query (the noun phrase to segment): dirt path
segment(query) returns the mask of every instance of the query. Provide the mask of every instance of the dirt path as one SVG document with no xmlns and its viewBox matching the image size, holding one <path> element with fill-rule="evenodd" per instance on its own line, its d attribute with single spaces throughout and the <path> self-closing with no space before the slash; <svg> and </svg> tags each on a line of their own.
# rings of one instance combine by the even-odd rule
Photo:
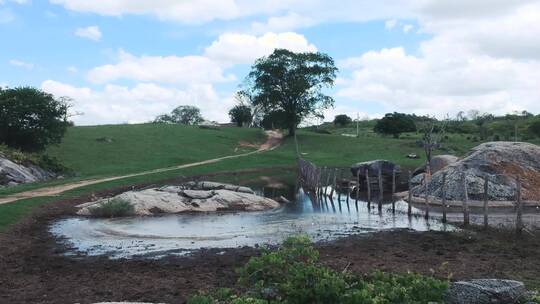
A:
<svg viewBox="0 0 540 304">
<path fill-rule="evenodd" d="M 13 202 L 18 200 L 31 198 L 35 197 L 52 196 L 58 195 L 64 192 L 81 187 L 115 180 L 163 172 L 215 163 L 225 160 L 243 157 L 272 150 L 276 148 L 280 145 L 283 138 L 283 134 L 277 131 L 266 131 L 267 141 L 261 145 L 260 145 L 258 150 L 246 153 L 221 157 L 198 162 L 191 163 L 175 166 L 144 171 L 132 174 L 96 179 L 85 180 L 56 186 L 46 187 L 14 194 L 3 197 L 0 198 L 0 205 Z"/>
</svg>

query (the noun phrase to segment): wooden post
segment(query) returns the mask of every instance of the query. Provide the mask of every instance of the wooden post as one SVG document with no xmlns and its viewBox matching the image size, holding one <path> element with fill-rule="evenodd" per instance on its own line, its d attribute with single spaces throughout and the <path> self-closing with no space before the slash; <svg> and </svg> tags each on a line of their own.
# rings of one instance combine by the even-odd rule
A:
<svg viewBox="0 0 540 304">
<path fill-rule="evenodd" d="M 429 219 L 429 207 L 430 209 L 429 200 L 429 191 L 430 177 L 428 173 L 426 173 L 424 178 L 425 186 L 425 219 Z"/>
<path fill-rule="evenodd" d="M 336 190 L 338 194 L 338 201 L 340 204 L 341 207 L 341 192 L 342 188 L 341 186 L 343 173 L 342 168 L 341 168 L 337 170 L 339 170 L 339 174 L 337 187 Z"/>
<path fill-rule="evenodd" d="M 447 221 L 447 213 L 446 190 L 446 186 L 447 172 L 444 172 L 442 178 L 442 206 L 443 220 L 442 218 L 443 223 L 446 223 Z"/>
<path fill-rule="evenodd" d="M 488 227 L 488 201 L 489 197 L 488 194 L 489 184 L 489 180 L 487 174 L 484 177 L 484 200 L 483 204 L 484 220 L 484 228 L 487 229 Z"/>
<path fill-rule="evenodd" d="M 466 178 L 466 174 L 464 171 L 463 176 L 463 185 L 464 193 L 463 208 L 464 222 L 464 226 L 468 226 L 470 222 L 469 216 L 468 199 L 468 187 Z"/>
<path fill-rule="evenodd" d="M 336 168 L 334 169 L 333 182 L 332 187 L 330 195 L 330 197 L 333 197 L 334 192 L 336 188 L 336 176 L 338 169 Z"/>
<path fill-rule="evenodd" d="M 380 166 L 378 170 L 378 178 L 379 190 L 379 194 L 378 209 L 381 210 L 382 208 L 382 202 L 384 193 L 383 190 L 382 172 L 382 166 Z"/>
<path fill-rule="evenodd" d="M 408 172 L 408 209 L 407 213 L 409 217 L 410 216 L 412 215 L 412 184 L 411 179 L 412 181 L 412 175 L 410 169 Z"/>
<path fill-rule="evenodd" d="M 366 176 L 367 192 L 367 197 L 368 207 L 370 207 L 371 199 L 371 188 L 369 174 L 369 169 L 366 169 L 365 174 L 366 172 Z"/>
<path fill-rule="evenodd" d="M 395 213 L 395 205 L 394 196 L 396 189 L 396 173 L 395 166 L 392 171 L 392 190 L 391 195 L 392 193 L 392 212 Z"/>
<path fill-rule="evenodd" d="M 357 174 L 357 179 L 356 196 L 355 201 L 356 205 L 358 203 L 360 187 L 360 170 L 358 167 Z"/>
<path fill-rule="evenodd" d="M 327 196 L 327 192 L 328 186 L 330 182 L 330 175 L 328 171 L 329 171 L 327 167 L 326 169 L 327 173 L 326 174 L 326 182 L 324 191 L 324 195 Z"/>
<path fill-rule="evenodd" d="M 521 233 L 523 229 L 522 212 L 521 189 L 521 181 L 519 176 L 517 177 L 516 178 L 516 231 L 519 235 Z"/>
</svg>

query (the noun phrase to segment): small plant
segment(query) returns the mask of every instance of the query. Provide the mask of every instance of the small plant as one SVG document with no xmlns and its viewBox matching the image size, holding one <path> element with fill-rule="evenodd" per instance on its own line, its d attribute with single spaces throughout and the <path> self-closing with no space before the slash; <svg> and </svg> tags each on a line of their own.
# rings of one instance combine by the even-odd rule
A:
<svg viewBox="0 0 540 304">
<path fill-rule="evenodd" d="M 297 236 L 286 240 L 280 249 L 272 252 L 266 251 L 259 257 L 252 257 L 246 265 L 238 270 L 240 290 L 247 291 L 243 294 L 236 295 L 229 289 L 209 295 L 199 295 L 190 299 L 189 304 L 252 304 L 263 304 L 276 303 L 299 304 L 326 303 L 361 304 L 420 303 L 437 302 L 442 302 L 444 293 L 448 286 L 448 282 L 412 273 L 400 274 L 392 274 L 376 272 L 368 276 L 362 277 L 335 271 L 318 263 L 319 253 L 312 245 L 308 237 L 304 236 Z"/>
<path fill-rule="evenodd" d="M 89 208 L 89 210 L 92 216 L 99 217 L 110 218 L 126 216 L 132 215 L 134 213 L 134 209 L 129 201 L 117 198 L 115 198 L 106 201 L 106 202 L 101 203 L 97 206 Z"/>
</svg>

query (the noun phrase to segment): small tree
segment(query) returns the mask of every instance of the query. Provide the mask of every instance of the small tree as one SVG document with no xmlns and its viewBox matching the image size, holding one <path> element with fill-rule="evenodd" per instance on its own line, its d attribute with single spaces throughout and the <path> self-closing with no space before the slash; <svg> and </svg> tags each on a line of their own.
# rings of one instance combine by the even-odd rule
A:
<svg viewBox="0 0 540 304">
<path fill-rule="evenodd" d="M 334 102 L 333 98 L 323 94 L 322 89 L 333 86 L 337 71 L 332 58 L 322 53 L 296 53 L 283 49 L 276 49 L 271 55 L 256 60 L 245 82 L 246 90 L 251 98 L 252 105 L 262 109 L 265 114 L 277 111 L 286 115 L 285 123 L 290 135 L 294 135 L 298 124 L 304 119 L 311 116 L 322 117 L 322 110 L 332 107 Z"/>
<path fill-rule="evenodd" d="M 246 105 L 240 104 L 235 106 L 229 111 L 229 115 L 230 117 L 232 122 L 236 123 L 238 127 L 240 127 L 251 124 L 252 119 L 252 115 L 251 108 Z"/>
<path fill-rule="evenodd" d="M 70 105 L 59 99 L 55 99 L 53 95 L 32 87 L 21 87 L 10 89 L 0 89 L 0 142 L 12 147 L 27 151 L 39 151 L 44 149 L 47 145 L 60 142 L 67 129 Z"/>
<path fill-rule="evenodd" d="M 413 118 L 409 115 L 395 112 L 386 114 L 382 119 L 378 120 L 374 127 L 374 132 L 385 135 L 392 135 L 397 139 L 401 133 L 408 132 L 413 132 L 417 130 Z"/>
<path fill-rule="evenodd" d="M 528 130 L 531 133 L 538 137 L 540 137 L 540 119 L 537 119 L 529 125 Z"/>
<path fill-rule="evenodd" d="M 174 122 L 187 125 L 196 125 L 204 120 L 200 112 L 200 109 L 194 106 L 184 105 L 176 107 L 171 113 L 171 116 Z"/>
<path fill-rule="evenodd" d="M 352 119 L 348 116 L 344 114 L 336 115 L 333 122 L 335 126 L 339 126 L 341 127 L 349 125 L 351 122 L 352 124 Z"/>
<path fill-rule="evenodd" d="M 423 146 L 426 157 L 426 172 L 430 175 L 432 171 L 432 161 L 433 151 L 440 145 L 444 138 L 449 120 L 450 119 L 446 119 L 442 121 L 438 121 L 435 117 L 429 117 L 429 116 L 417 122 L 417 129 L 421 132 L 423 140 Z"/>
<path fill-rule="evenodd" d="M 158 115 L 154 120 L 153 122 L 156 123 L 161 123 L 170 124 L 175 123 L 171 115 L 167 114 L 161 114 L 163 115 Z"/>
</svg>

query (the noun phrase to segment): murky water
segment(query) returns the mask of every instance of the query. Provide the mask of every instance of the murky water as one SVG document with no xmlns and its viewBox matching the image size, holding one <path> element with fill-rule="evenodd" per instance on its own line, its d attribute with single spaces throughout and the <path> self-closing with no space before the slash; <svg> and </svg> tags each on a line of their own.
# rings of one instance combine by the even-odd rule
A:
<svg viewBox="0 0 540 304">
<path fill-rule="evenodd" d="M 384 203 L 380 212 L 373 202 L 370 209 L 366 202 L 351 199 L 347 202 L 346 195 L 341 195 L 341 201 L 336 194 L 333 200 L 324 200 L 315 203 L 301 190 L 294 198 L 296 203 L 285 204 L 280 208 L 272 211 L 198 214 L 184 214 L 160 216 L 113 219 L 70 218 L 61 220 L 51 226 L 51 232 L 62 240 L 71 248 L 67 254 L 106 255 L 115 258 L 142 256 L 157 257 L 169 254 L 185 254 L 201 248 L 229 248 L 279 243 L 289 236 L 302 233 L 309 235 L 314 241 L 331 240 L 347 235 L 399 228 L 406 228 L 419 231 L 434 230 L 450 230 L 454 228 L 435 219 L 426 220 L 421 216 L 407 217 L 407 204 L 401 201 L 395 202 L 395 213 L 390 202 Z M 282 195 L 291 196 L 290 190 L 271 190 L 267 188 L 259 192 L 268 196 Z M 413 209 L 415 214 L 420 215 L 422 210 Z"/>
</svg>

